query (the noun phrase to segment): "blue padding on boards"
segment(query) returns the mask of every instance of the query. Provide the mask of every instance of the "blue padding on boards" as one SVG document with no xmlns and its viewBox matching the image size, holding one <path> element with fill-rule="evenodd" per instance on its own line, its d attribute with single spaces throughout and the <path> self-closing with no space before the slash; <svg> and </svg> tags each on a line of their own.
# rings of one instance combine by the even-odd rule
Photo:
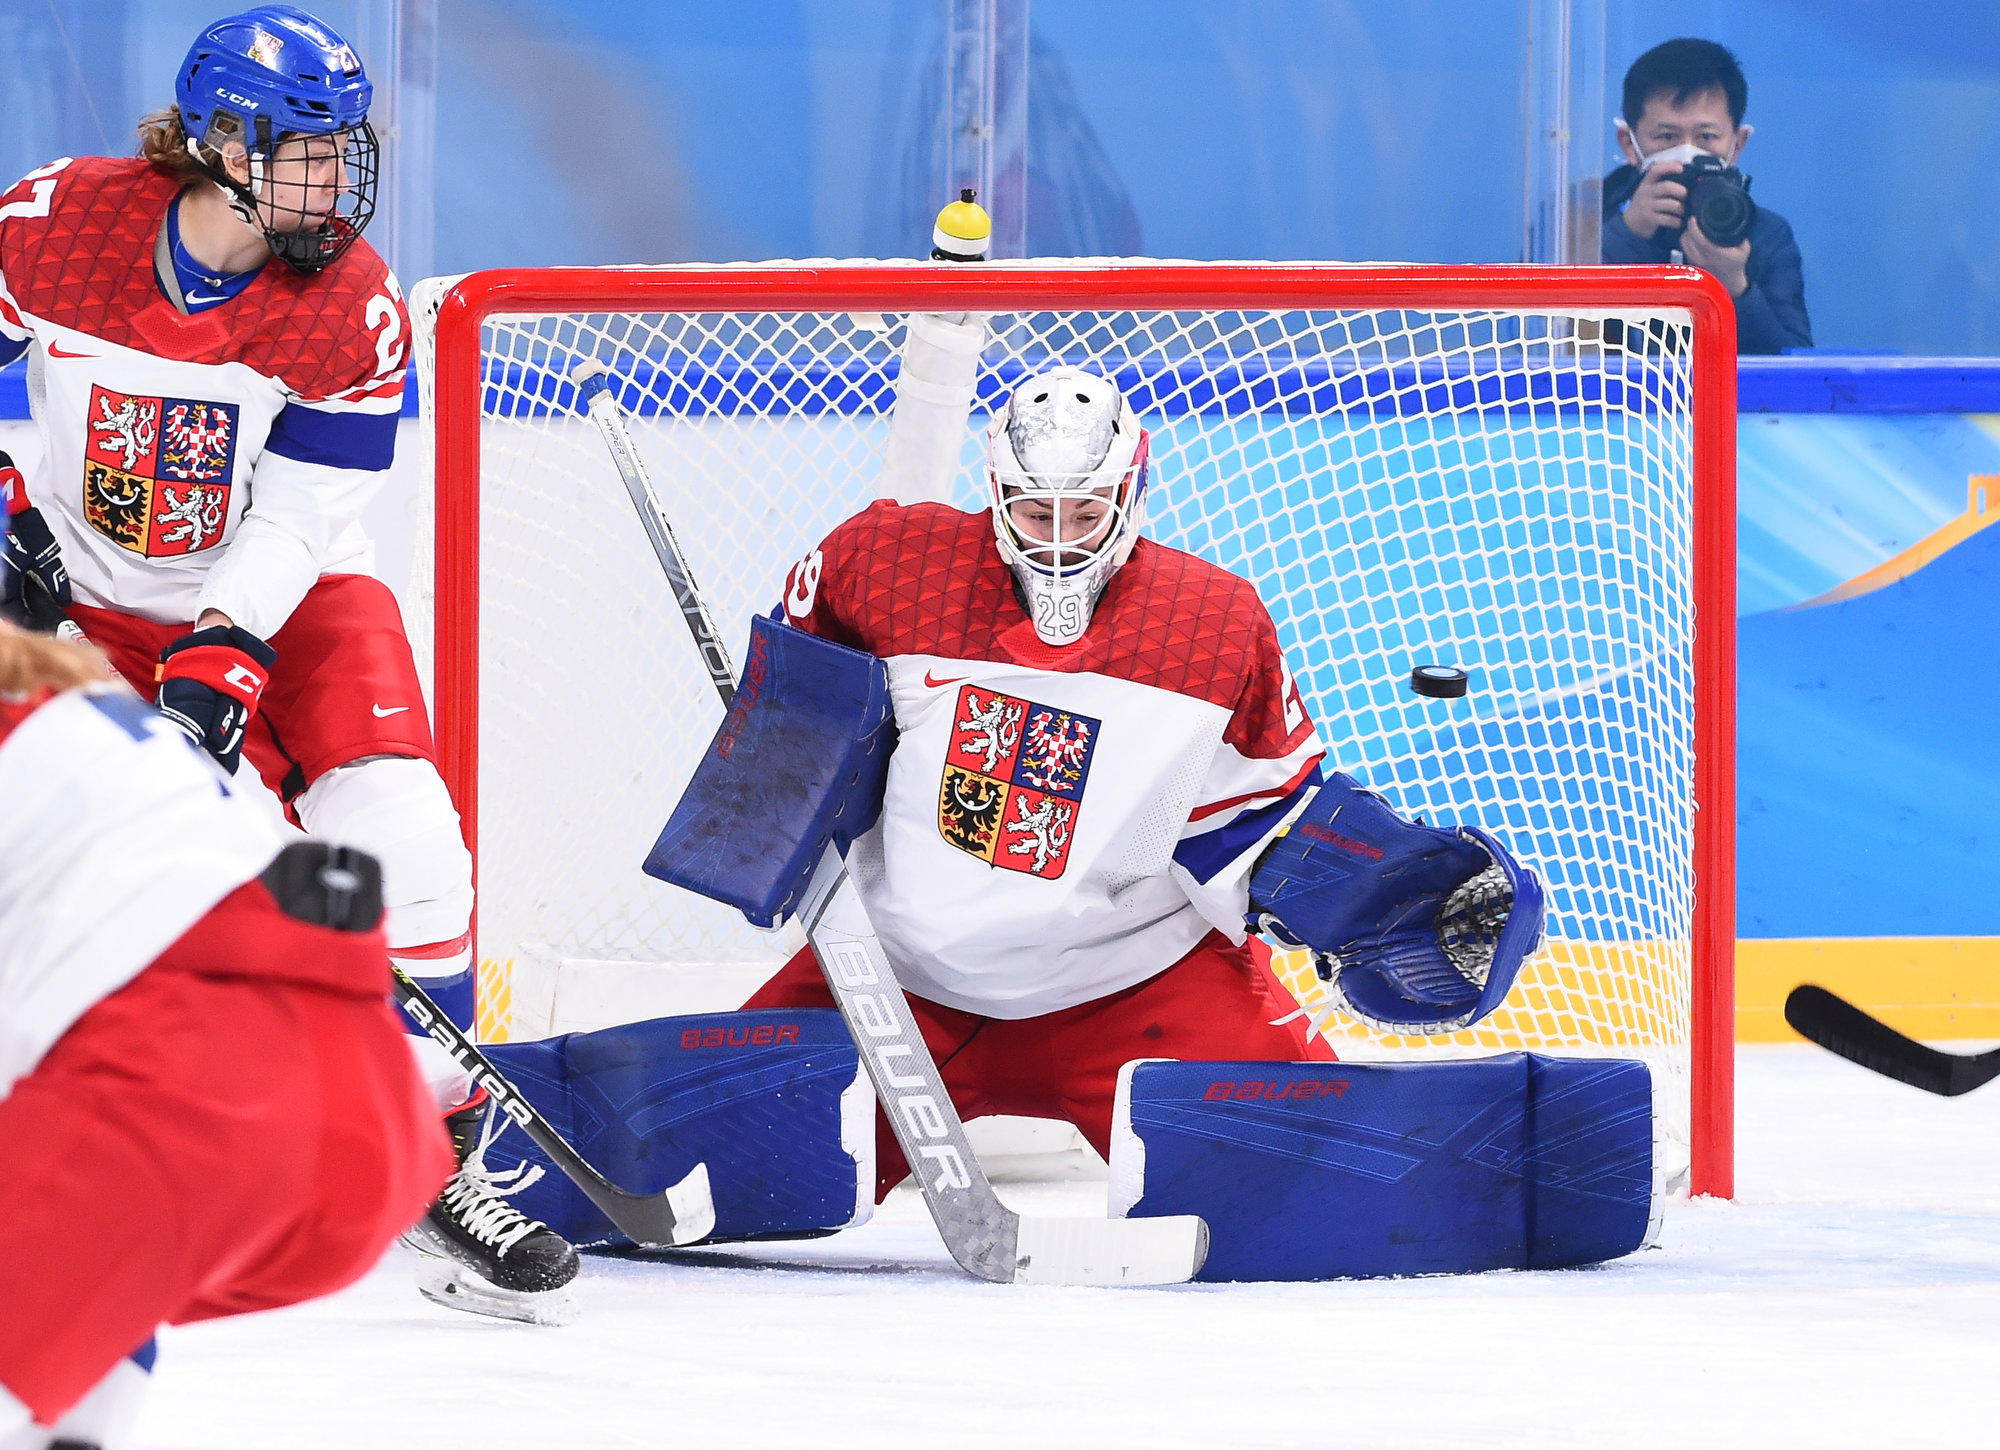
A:
<svg viewBox="0 0 2000 1450">
<path fill-rule="evenodd" d="M 1297 1280 L 1579 1266 L 1631 1253 L 1646 1241 L 1653 1207 L 1653 1134 L 1650 1072 L 1641 1061 L 1564 1059 L 1514 1052 L 1474 1061 L 1394 1064 L 1145 1062 L 1132 1065 L 1114 1134 L 1113 1191 L 1138 1192 L 1130 1216 L 1201 1215 L 1212 1233 L 1200 1280 Z M 1132 1163 L 1126 1125 L 1143 1146 L 1143 1169 Z"/>
<path fill-rule="evenodd" d="M 706 1014 L 666 1018 L 534 1042 L 492 1044 L 483 1050 L 584 1158 L 618 1186 L 637 1193 L 658 1192 L 678 1181 L 699 1162 L 707 1162 L 717 1219 L 711 1241 L 816 1234 L 847 1226 L 873 1204 L 873 1095 L 862 1097 L 855 1154 L 842 1145 L 842 1096 L 860 1080 L 859 1056 L 837 1012 L 828 1008 Z M 488 1171 L 505 1174 L 521 1162 L 544 1167 L 543 1176 L 509 1200 L 582 1247 L 630 1247 L 630 1243 L 519 1129 L 510 1125 L 487 1150 Z"/>
<path fill-rule="evenodd" d="M 732 706 L 642 867 L 647 874 L 738 908 L 754 925 L 769 928 L 792 913 L 830 839 L 841 852 L 879 816 L 888 763 L 896 738 L 886 667 L 878 658 L 761 616 L 754 622 L 743 675 Z"/>
</svg>

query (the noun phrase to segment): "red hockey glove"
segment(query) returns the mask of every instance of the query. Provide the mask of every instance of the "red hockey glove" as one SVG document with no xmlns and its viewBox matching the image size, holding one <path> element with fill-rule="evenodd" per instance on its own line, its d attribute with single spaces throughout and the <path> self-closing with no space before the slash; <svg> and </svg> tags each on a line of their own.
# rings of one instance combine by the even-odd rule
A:
<svg viewBox="0 0 2000 1450">
<path fill-rule="evenodd" d="M 52 633 L 63 620 L 72 599 L 70 585 L 58 545 L 42 515 L 29 503 L 24 480 L 8 454 L 0 450 L 0 496 L 11 519 L 0 549 L 0 615 L 27 629 Z"/>
<path fill-rule="evenodd" d="M 158 708 L 229 771 L 236 771 L 247 725 L 253 716 L 277 655 L 271 646 L 238 625 L 198 629 L 165 647 L 156 670 Z"/>
</svg>

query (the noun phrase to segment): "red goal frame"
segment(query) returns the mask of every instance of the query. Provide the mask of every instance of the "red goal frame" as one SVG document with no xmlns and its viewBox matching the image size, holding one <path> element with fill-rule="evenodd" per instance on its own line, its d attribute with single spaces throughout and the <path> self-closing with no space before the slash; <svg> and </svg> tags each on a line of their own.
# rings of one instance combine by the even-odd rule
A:
<svg viewBox="0 0 2000 1450">
<path fill-rule="evenodd" d="M 459 281 L 441 301 L 435 330 L 435 723 L 440 768 L 477 859 L 478 803 L 481 327 L 494 314 L 954 311 L 1383 309 L 1446 310 L 1686 309 L 1694 321 L 1692 382 L 1695 737 L 1690 1032 L 1692 1193 L 1733 1197 L 1736 430 L 1736 331 L 1733 301 L 1716 279 L 1693 267 L 1562 267 L 1215 263 L 1058 266 L 827 266 L 507 269 L 475 273 Z"/>
</svg>

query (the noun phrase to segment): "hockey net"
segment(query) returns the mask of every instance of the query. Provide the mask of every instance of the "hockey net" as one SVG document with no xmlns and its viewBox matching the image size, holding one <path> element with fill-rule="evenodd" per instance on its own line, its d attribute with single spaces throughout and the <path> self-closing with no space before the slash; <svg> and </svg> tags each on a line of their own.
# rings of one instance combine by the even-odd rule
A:
<svg viewBox="0 0 2000 1450">
<path fill-rule="evenodd" d="M 1331 1040 L 1344 1058 L 1466 1054 L 1513 1048 L 1644 1057 L 1654 1068 L 1663 1167 L 1699 1192 L 1730 1192 L 1730 644 L 1733 610 L 1733 337 L 1717 292 L 1683 273 L 1505 268 L 1055 264 L 967 269 L 849 263 L 795 266 L 522 271 L 432 280 L 414 294 L 421 385 L 437 451 L 435 550 L 420 544 L 412 633 L 434 685 L 441 756 L 477 856 L 483 1029 L 539 1036 L 536 1021 L 509 1021 L 509 986 L 583 964 L 652 963 L 740 988 L 776 966 L 793 945 L 637 869 L 719 719 L 719 706 L 616 471 L 566 379 L 586 357 L 604 363 L 692 567 L 731 642 L 776 601 L 786 567 L 875 494 L 909 315 L 970 308 L 991 319 L 956 478 L 938 480 L 937 497 L 978 508 L 982 425 L 1018 379 L 1063 359 L 1116 379 L 1153 435 L 1149 535 L 1248 577 L 1267 603 L 1330 759 L 1416 816 L 1493 828 L 1548 884 L 1548 942 L 1499 1011 L 1467 1033 L 1393 1038 L 1335 1020 Z M 1458 701 L 1413 695 L 1412 666 L 1461 665 L 1473 688 Z M 1279 959 L 1288 986 L 1309 1005 L 1319 984 L 1303 959 Z"/>
</svg>

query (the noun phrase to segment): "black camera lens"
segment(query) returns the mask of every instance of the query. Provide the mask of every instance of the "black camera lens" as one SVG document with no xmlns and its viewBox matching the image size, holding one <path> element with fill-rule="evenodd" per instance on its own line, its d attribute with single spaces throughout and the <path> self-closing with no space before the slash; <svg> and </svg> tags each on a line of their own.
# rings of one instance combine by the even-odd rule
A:
<svg viewBox="0 0 2000 1450">
<path fill-rule="evenodd" d="M 1686 214 L 1699 222 L 1703 235 L 1717 247 L 1734 248 L 1746 238 L 1756 215 L 1756 207 L 1749 194 L 1750 179 L 1738 170 L 1713 157 L 1703 156 L 1694 159 L 1683 168 L 1682 179 L 1687 189 Z"/>
</svg>

